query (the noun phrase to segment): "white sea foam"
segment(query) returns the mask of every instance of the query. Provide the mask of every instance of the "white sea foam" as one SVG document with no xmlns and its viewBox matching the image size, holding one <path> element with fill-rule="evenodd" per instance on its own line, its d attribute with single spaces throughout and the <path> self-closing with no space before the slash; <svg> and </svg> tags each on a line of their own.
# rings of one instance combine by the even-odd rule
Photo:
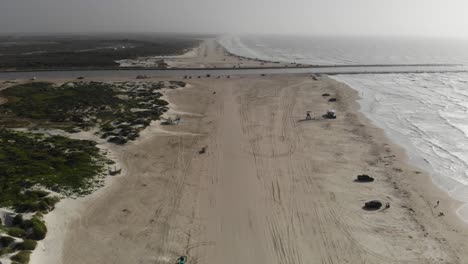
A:
<svg viewBox="0 0 468 264">
<path fill-rule="evenodd" d="M 377 125 L 383 128 L 391 138 L 405 148 L 410 155 L 410 159 L 431 173 L 434 183 L 450 194 L 453 198 L 468 203 L 468 84 L 468 73 L 441 73 L 439 74 L 403 74 L 381 75 L 343 75 L 332 77 L 337 80 L 345 83 L 357 90 L 362 98 L 360 102 L 363 113 Z M 468 220 L 467 210 L 462 208 L 459 212 L 464 219 Z"/>
<path fill-rule="evenodd" d="M 218 41 L 226 50 L 232 54 L 238 55 L 240 56 L 259 59 L 270 60 L 272 56 L 265 56 L 261 51 L 267 47 L 260 44 L 254 44 L 259 51 L 253 49 L 244 44 L 240 37 L 232 35 L 226 35 L 219 38 Z"/>
<path fill-rule="evenodd" d="M 230 52 L 237 55 L 271 61 L 292 62 L 317 65 L 354 64 L 468 64 L 468 40 L 437 39 L 423 38 L 418 39 L 414 38 L 340 37 L 321 37 L 291 36 L 287 37 L 281 36 L 223 36 L 218 41 Z"/>
</svg>

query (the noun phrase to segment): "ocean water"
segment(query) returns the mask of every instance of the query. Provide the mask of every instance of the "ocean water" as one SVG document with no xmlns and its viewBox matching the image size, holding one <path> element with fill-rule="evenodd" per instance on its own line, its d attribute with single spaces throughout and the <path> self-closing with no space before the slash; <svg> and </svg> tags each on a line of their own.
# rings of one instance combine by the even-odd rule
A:
<svg viewBox="0 0 468 264">
<path fill-rule="evenodd" d="M 435 183 L 457 200 L 468 202 L 468 73 L 439 73 L 435 74 L 400 74 L 360 75 L 340 75 L 331 77 L 347 84 L 359 92 L 361 111 L 378 126 L 384 129 L 391 139 L 406 149 L 412 162 L 430 173 Z"/>
<path fill-rule="evenodd" d="M 435 39 L 427 38 L 388 38 L 366 37 L 293 37 L 271 36 L 249 36 L 241 37 L 228 35 L 220 38 L 219 42 L 230 52 L 238 55 L 272 61 L 289 62 L 318 65 L 357 64 L 468 64 L 468 40 Z"/>
<path fill-rule="evenodd" d="M 465 203 L 457 212 L 466 222 L 468 219 L 468 73 L 419 73 L 417 74 L 373 74 L 339 75 L 331 77 L 345 83 L 359 92 L 361 111 L 375 124 L 384 129 L 387 135 L 396 143 L 404 147 L 409 155 L 411 162 L 430 173 L 434 183 L 447 192 L 454 198 Z M 242 38 L 227 36 L 219 40 L 232 53 L 244 56 L 276 61 L 320 64 L 468 64 L 468 42 L 460 40 L 439 40 L 430 42 L 426 39 L 382 39 L 310 38 L 302 37 L 291 39 L 276 37 L 250 37 Z"/>
</svg>

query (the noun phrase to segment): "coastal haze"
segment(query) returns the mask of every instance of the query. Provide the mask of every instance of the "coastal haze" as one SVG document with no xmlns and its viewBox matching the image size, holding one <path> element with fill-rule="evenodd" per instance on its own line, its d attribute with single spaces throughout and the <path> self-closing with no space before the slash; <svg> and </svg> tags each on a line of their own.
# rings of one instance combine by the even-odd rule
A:
<svg viewBox="0 0 468 264">
<path fill-rule="evenodd" d="M 130 2 L 122 0 L 110 0 L 94 1 L 90 0 L 76 1 L 47 0 L 29 1 L 3 0 L 0 4 L 0 32 L 10 33 L 87 32 L 177 32 L 200 33 L 239 33 L 323 35 L 376 35 L 383 36 L 394 35 L 468 38 L 468 22 L 464 13 L 468 8 L 468 2 L 461 0 L 452 0 L 445 2 L 434 0 L 396 0 L 390 1 L 354 0 L 308 1 L 304 0 L 284 1 L 279 0 L 265 1 L 250 1 L 246 0 L 232 1 L 225 0 L 175 1 L 154 1 L 138 0 Z"/>
<path fill-rule="evenodd" d="M 258 263 L 286 264 L 397 263 L 468 263 L 468 113 L 468 21 L 465 17 L 467 1 L 412 0 L 250 1 L 203 0 L 199 1 L 43 0 L 30 2 L 6 0 L 0 2 L 0 264 L 54 264 L 113 263 L 171 264 Z"/>
<path fill-rule="evenodd" d="M 292 62 L 310 65 L 393 65 L 418 64 L 468 64 L 468 39 L 459 39 L 428 37 L 400 36 L 297 36 L 251 35 L 238 36 L 234 35 L 225 35 L 218 40 L 230 52 L 244 56 L 258 58 L 271 61 Z"/>
</svg>

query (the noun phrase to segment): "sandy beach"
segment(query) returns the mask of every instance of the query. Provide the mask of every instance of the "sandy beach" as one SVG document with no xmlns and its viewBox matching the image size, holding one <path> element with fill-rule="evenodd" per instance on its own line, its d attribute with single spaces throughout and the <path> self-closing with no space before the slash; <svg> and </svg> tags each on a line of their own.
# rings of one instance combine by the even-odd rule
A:
<svg viewBox="0 0 468 264">
<path fill-rule="evenodd" d="M 188 88 L 165 91 L 165 98 L 171 103 L 169 115 L 180 116 L 183 122 L 176 126 L 151 125 L 136 142 L 113 149 L 125 171 L 102 190 L 84 199 L 80 199 L 70 208 L 63 201 L 47 219 L 49 234 L 45 241 L 41 242 L 32 257 L 32 264 L 55 263 L 76 264 L 93 263 L 173 263 L 181 255 L 188 255 L 188 263 L 282 263 L 466 263 L 468 253 L 465 242 L 468 237 L 466 226 L 454 213 L 459 204 L 435 187 L 426 173 L 408 164 L 405 152 L 389 141 L 382 130 L 376 127 L 359 112 L 358 95 L 354 90 L 325 76 L 314 80 L 308 75 L 232 77 L 228 79 L 203 78 L 190 80 Z M 390 204 L 390 208 L 377 211 L 362 210 L 363 203 L 375 199 Z M 369 174 L 377 180 L 371 183 L 358 183 L 353 180 L 360 174 Z M 320 117 L 328 109 L 336 109 L 338 118 L 334 120 L 325 120 Z M 306 110 L 318 120 L 304 121 Z M 323 93 L 328 93 L 338 101 L 330 103 Z"/>
<path fill-rule="evenodd" d="M 259 67 L 275 67 L 284 66 L 284 62 L 283 64 L 274 63 L 235 56 L 228 53 L 225 48 L 218 44 L 217 38 L 209 38 L 200 42 L 200 45 L 184 54 L 176 56 L 150 57 L 145 57 L 132 60 L 125 60 L 119 61 L 120 65 L 124 67 L 138 66 L 143 67 L 157 67 L 158 61 L 163 60 L 167 63 L 169 68 L 228 68 Z"/>
</svg>

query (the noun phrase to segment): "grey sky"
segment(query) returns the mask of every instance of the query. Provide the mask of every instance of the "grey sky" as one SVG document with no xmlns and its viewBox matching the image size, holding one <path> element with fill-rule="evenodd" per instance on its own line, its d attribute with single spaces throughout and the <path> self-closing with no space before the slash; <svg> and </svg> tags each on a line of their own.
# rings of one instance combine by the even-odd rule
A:
<svg viewBox="0 0 468 264">
<path fill-rule="evenodd" d="M 0 32 L 67 32 L 114 31 L 224 33 L 259 33 L 304 34 L 352 34 L 369 35 L 380 34 L 403 35 L 427 35 L 468 37 L 468 0 L 463 0 L 0 0 Z"/>
</svg>

